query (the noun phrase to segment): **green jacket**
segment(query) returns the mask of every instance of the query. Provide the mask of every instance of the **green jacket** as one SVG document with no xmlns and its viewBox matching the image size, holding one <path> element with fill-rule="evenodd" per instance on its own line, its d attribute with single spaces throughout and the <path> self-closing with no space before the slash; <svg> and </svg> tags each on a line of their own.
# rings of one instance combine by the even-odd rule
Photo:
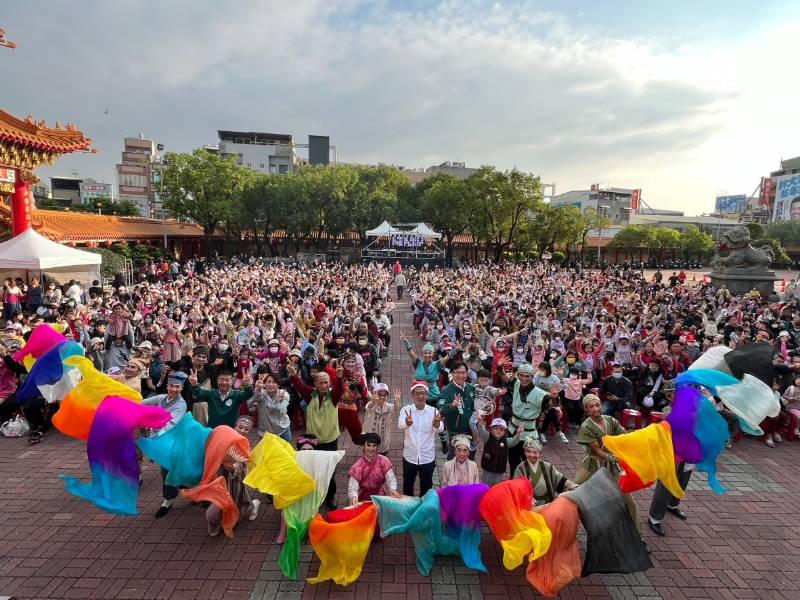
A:
<svg viewBox="0 0 800 600">
<path fill-rule="evenodd" d="M 221 398 L 220 393 L 218 389 L 212 389 L 208 390 L 198 386 L 193 386 L 191 390 L 194 398 L 195 402 L 207 402 L 208 406 L 208 427 L 213 428 L 219 425 L 227 425 L 233 428 L 239 415 L 239 408 L 241 404 L 251 398 L 253 394 L 253 388 L 250 386 L 237 390 L 230 390 L 224 402 Z"/>
<path fill-rule="evenodd" d="M 450 383 L 441 390 L 439 401 L 439 410 L 442 415 L 444 421 L 447 429 L 450 434 L 458 434 L 456 433 L 470 434 L 469 420 L 474 411 L 475 385 L 466 382 L 463 392 L 452 383 Z M 460 414 L 458 409 L 453 409 L 451 405 L 457 395 L 460 395 L 463 402 L 462 410 Z"/>
</svg>

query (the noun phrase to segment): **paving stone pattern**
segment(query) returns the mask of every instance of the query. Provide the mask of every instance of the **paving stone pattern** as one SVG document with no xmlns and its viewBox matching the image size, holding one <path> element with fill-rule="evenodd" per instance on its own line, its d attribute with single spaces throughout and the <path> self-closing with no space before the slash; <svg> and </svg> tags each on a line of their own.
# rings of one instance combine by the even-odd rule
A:
<svg viewBox="0 0 800 600">
<path fill-rule="evenodd" d="M 285 580 L 277 566 L 278 517 L 271 505 L 262 502 L 262 513 L 256 521 L 240 523 L 232 540 L 207 537 L 203 510 L 180 499 L 166 517 L 156 522 L 152 516 L 162 500 L 159 470 L 151 463 L 145 464 L 138 518 L 106 514 L 67 493 L 57 475 L 64 471 L 88 480 L 85 443 L 52 432 L 41 445 L 29 447 L 24 439 L 0 439 L 0 595 L 14 598 L 245 599 L 418 600 L 514 600 L 538 597 L 525 578 L 523 567 L 511 573 L 503 569 L 500 547 L 486 530 L 481 549 L 489 574 L 472 573 L 453 557 L 438 558 L 430 578 L 417 574 L 413 548 L 408 536 L 393 536 L 372 545 L 360 579 L 347 589 L 328 582 L 312 586 L 303 580 L 319 566 L 308 544 L 302 547 L 299 581 Z M 684 522 L 667 515 L 667 538 L 656 537 L 644 526 L 645 538 L 651 549 L 654 567 L 643 574 L 593 576 L 575 581 L 560 593 L 566 599 L 635 598 L 744 600 L 752 598 L 797 600 L 800 596 L 800 525 L 797 518 L 799 443 L 785 443 L 773 450 L 746 438 L 720 460 L 720 480 L 732 491 L 720 497 L 706 488 L 702 474 L 695 474 L 683 507 L 690 517 Z M 398 335 L 400 328 L 411 336 L 409 306 L 402 303 L 396 310 L 391 356 L 384 360 L 384 380 L 393 388 L 400 385 L 407 404 L 411 370 Z M 543 455 L 567 474 L 574 475 L 583 452 L 570 431 L 568 446 L 551 439 Z M 338 469 L 339 505 L 346 504 L 346 471 L 359 454 L 345 432 L 340 446 L 348 452 Z M 401 438 L 397 431 L 389 454 L 401 479 Z M 643 520 L 652 492 L 644 490 L 636 494 Z"/>
</svg>

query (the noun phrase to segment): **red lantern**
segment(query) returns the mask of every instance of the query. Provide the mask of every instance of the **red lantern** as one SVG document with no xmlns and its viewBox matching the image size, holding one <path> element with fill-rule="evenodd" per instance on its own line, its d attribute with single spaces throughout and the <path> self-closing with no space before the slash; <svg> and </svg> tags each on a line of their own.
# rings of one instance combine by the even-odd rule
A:
<svg viewBox="0 0 800 600">
<path fill-rule="evenodd" d="M 73 241 L 69 241 L 67 245 L 72 248 L 74 248 L 76 247 L 76 243 Z"/>
</svg>

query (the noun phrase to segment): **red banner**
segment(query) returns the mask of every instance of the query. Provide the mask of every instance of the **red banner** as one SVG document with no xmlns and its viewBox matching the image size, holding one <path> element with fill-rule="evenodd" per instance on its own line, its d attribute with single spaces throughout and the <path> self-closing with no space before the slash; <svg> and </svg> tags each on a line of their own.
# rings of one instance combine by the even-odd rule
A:
<svg viewBox="0 0 800 600">
<path fill-rule="evenodd" d="M 641 190 L 637 189 L 632 190 L 631 203 L 631 212 L 635 212 L 638 211 L 640 195 Z"/>
</svg>

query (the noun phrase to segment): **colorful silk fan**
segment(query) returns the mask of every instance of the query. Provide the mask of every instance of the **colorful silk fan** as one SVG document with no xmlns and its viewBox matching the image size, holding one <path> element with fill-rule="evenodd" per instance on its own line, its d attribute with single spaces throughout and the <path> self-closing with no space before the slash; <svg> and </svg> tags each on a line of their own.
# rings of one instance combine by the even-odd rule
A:
<svg viewBox="0 0 800 600">
<path fill-rule="evenodd" d="M 87 450 L 92 477 L 91 483 L 83 483 L 71 475 L 61 474 L 67 490 L 77 496 L 87 499 L 105 511 L 120 514 L 136 515 L 139 484 L 139 465 L 134 442 L 134 432 L 139 427 L 160 428 L 170 420 L 171 416 L 169 412 L 159 407 L 144 406 L 123 398 L 112 396 L 102 402 L 96 412 L 88 438 Z"/>
<path fill-rule="evenodd" d="M 309 578 L 308 582 L 314 584 L 329 580 L 345 587 L 355 582 L 359 577 L 374 534 L 377 517 L 377 508 L 370 502 L 365 502 L 352 509 L 348 508 L 328 512 L 327 519 L 317 514 L 310 523 L 309 532 L 309 539 L 313 548 L 321 562 L 318 577 Z"/>
<path fill-rule="evenodd" d="M 551 543 L 551 533 L 542 515 L 533 511 L 533 489 L 529 479 L 522 477 L 500 482 L 488 490 L 481 500 L 479 509 L 481 515 L 491 529 L 504 551 L 503 562 L 506 569 L 512 570 L 521 565 L 526 557 L 534 561 L 546 553 Z"/>
</svg>

